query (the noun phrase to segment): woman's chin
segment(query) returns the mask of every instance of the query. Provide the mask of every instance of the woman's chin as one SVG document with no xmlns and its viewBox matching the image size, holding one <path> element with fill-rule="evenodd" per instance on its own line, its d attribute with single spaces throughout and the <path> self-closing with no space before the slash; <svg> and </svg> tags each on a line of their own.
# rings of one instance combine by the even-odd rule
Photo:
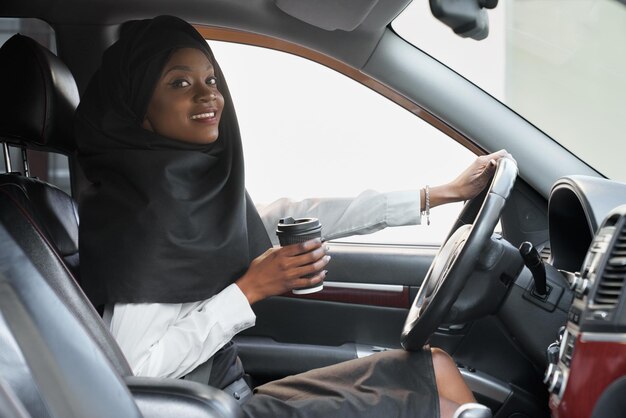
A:
<svg viewBox="0 0 626 418">
<path fill-rule="evenodd" d="M 195 144 L 211 144 L 218 140 L 219 134 L 217 132 L 207 135 L 199 135 L 184 137 L 172 138 L 178 141 L 183 142 Z"/>
</svg>

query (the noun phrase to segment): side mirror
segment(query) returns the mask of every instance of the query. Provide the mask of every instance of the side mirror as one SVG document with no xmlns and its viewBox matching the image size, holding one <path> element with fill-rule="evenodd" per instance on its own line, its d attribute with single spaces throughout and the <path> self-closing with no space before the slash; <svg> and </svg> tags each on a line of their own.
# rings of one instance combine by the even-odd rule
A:
<svg viewBox="0 0 626 418">
<path fill-rule="evenodd" d="M 494 9 L 497 5 L 499 0 L 430 0 L 430 5 L 431 11 L 435 17 L 451 28 L 456 34 L 462 37 L 468 37 L 477 40 L 485 39 L 488 35 L 489 31 L 488 15 L 485 9 Z"/>
</svg>

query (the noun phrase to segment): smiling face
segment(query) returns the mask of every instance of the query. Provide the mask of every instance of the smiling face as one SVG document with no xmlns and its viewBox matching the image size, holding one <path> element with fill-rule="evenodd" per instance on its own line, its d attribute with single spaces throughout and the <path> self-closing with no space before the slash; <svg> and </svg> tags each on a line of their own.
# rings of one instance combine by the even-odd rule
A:
<svg viewBox="0 0 626 418">
<path fill-rule="evenodd" d="M 173 53 L 163 70 L 162 74 L 156 85 L 141 127 L 166 137 L 186 142 L 200 144 L 208 144 L 217 140 L 219 133 L 218 127 L 225 100 L 217 88 L 217 81 L 212 64 L 201 50 L 191 48 L 181 48 Z"/>
</svg>

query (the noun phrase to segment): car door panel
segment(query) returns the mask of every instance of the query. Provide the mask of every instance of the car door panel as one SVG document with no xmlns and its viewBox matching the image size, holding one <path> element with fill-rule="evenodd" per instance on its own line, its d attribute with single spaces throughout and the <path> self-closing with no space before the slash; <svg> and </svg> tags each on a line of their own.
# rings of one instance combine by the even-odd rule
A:
<svg viewBox="0 0 626 418">
<path fill-rule="evenodd" d="M 389 348 L 399 348 L 399 336 L 410 305 L 437 251 L 436 247 L 401 246 L 331 243 L 330 247 L 331 261 L 328 267 L 327 281 L 322 291 L 308 295 L 285 294 L 262 301 L 253 306 L 257 318 L 256 325 L 236 338 L 242 360 L 247 371 L 257 379 L 271 379 L 359 357 Z"/>
</svg>

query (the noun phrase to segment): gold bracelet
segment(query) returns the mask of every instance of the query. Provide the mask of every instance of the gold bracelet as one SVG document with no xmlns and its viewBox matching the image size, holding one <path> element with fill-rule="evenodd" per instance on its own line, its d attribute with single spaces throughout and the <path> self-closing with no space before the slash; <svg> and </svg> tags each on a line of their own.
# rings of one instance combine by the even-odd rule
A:
<svg viewBox="0 0 626 418">
<path fill-rule="evenodd" d="M 424 189 L 424 198 L 425 202 L 424 209 L 421 214 L 426 217 L 427 221 L 427 225 L 430 225 L 430 200 L 429 187 L 427 184 Z"/>
</svg>

